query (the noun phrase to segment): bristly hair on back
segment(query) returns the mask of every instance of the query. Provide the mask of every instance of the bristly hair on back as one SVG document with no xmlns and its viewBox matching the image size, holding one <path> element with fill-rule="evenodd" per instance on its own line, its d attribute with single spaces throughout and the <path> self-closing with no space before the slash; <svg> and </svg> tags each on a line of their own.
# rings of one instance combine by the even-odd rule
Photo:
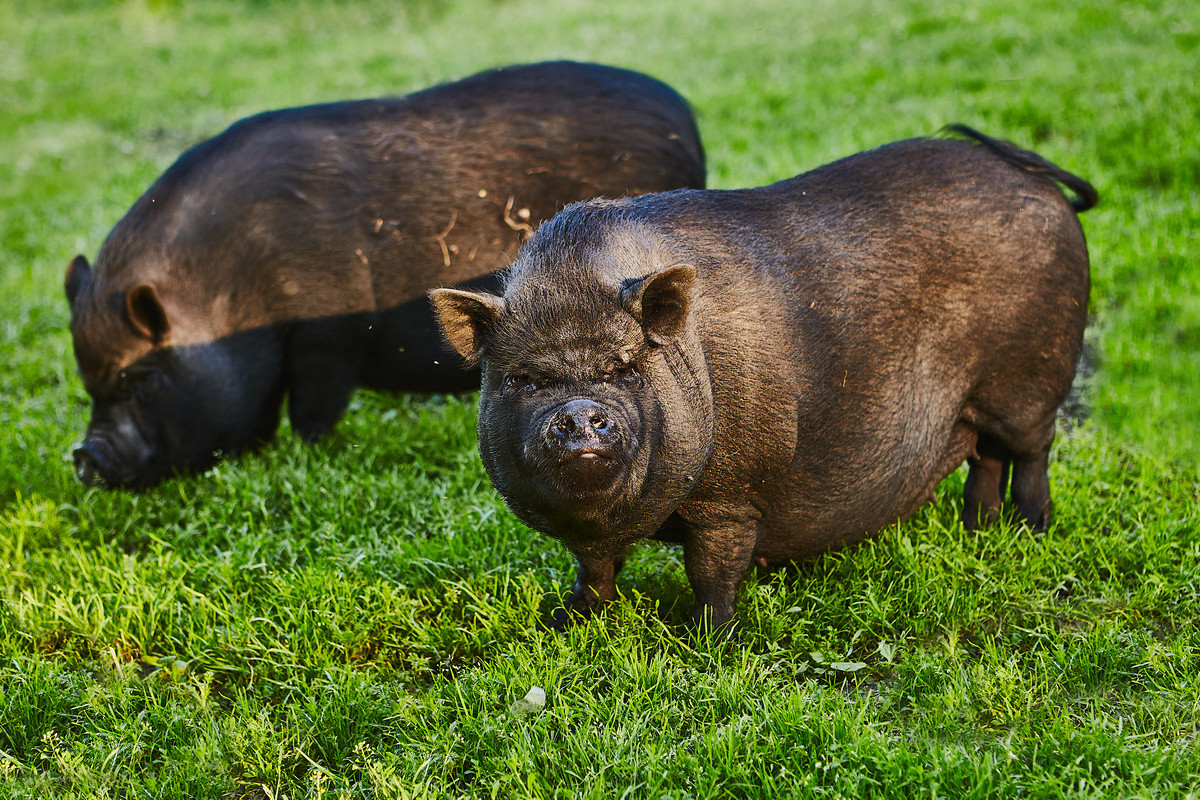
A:
<svg viewBox="0 0 1200 800">
<path fill-rule="evenodd" d="M 1078 214 L 1095 206 L 1098 201 L 1098 192 L 1089 182 L 1063 169 L 1032 152 L 1019 147 L 1011 142 L 992 138 L 964 124 L 955 123 L 945 126 L 942 130 L 947 133 L 956 134 L 973 140 L 1013 165 L 1028 173 L 1044 177 L 1051 181 L 1064 186 L 1077 196 L 1069 200 L 1071 206 Z"/>
</svg>

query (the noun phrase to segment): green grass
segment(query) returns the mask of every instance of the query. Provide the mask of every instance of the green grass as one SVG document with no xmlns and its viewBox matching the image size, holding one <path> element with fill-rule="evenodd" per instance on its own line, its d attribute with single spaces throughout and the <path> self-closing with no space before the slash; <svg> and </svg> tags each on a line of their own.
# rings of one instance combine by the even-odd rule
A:
<svg viewBox="0 0 1200 800">
<path fill-rule="evenodd" d="M 27 797 L 1017 797 L 1200 797 L 1200 401 L 1200 154 L 1200 19 L 1189 2 L 804 2 L 369 2 L 321 3 L 17 2 L 0 5 L 0 466 L 0 796 Z M 515 523 L 491 488 L 474 451 L 473 398 L 399 398 L 363 393 L 329 441 L 305 448 L 285 429 L 276 447 L 139 495 L 87 490 L 73 482 L 66 454 L 90 413 L 71 355 L 61 276 L 76 251 L 93 257 L 106 231 L 185 146 L 258 109 L 406 91 L 498 64 L 557 56 L 640 68 L 677 86 L 695 104 L 716 187 L 759 185 L 865 148 L 960 121 L 1031 147 L 1097 184 L 1103 204 L 1083 217 L 1093 259 L 1091 347 L 1095 373 L 1083 384 L 1090 422 L 1059 440 L 1051 470 L 1058 522 L 1044 535 L 1008 525 L 970 536 L 956 522 L 961 472 L 939 487 L 939 502 L 870 543 L 746 581 L 739 606 L 740 637 L 729 643 L 692 640 L 684 626 L 691 600 L 678 549 L 651 544 L 637 549 L 618 582 L 624 596 L 598 619 L 556 636 L 541 625 L 573 574 L 566 550 Z M 525 716 L 509 710 L 534 684 L 547 690 L 546 710 Z"/>
</svg>

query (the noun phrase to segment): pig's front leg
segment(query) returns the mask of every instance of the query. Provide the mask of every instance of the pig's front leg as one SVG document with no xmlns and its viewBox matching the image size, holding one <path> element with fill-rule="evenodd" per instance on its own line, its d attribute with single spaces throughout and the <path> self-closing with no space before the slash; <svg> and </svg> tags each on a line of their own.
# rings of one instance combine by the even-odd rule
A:
<svg viewBox="0 0 1200 800">
<path fill-rule="evenodd" d="M 360 379 L 360 368 L 367 345 L 367 323 L 354 318 L 334 317 L 301 323 L 290 333 L 287 369 L 288 413 L 294 431 L 306 441 L 315 441 L 329 432 L 344 414 L 350 398 Z"/>
<path fill-rule="evenodd" d="M 553 628 L 562 629 L 569 625 L 575 615 L 586 617 L 602 604 L 616 598 L 615 576 L 624 564 L 624 559 L 575 552 L 579 566 L 572 591 L 565 601 L 564 606 L 555 612 L 552 622 Z"/>
<path fill-rule="evenodd" d="M 685 543 L 684 559 L 686 572 L 695 595 L 693 621 L 701 634 L 723 630 L 727 635 L 732 633 L 737 588 L 750 566 L 757 538 L 758 520 L 745 518 L 704 525 L 690 524 Z"/>
</svg>

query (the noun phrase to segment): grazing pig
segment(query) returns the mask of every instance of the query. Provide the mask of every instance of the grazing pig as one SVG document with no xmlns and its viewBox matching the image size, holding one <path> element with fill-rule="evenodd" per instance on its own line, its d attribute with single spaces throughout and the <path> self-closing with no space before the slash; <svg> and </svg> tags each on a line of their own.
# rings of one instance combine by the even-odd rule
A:
<svg viewBox="0 0 1200 800">
<path fill-rule="evenodd" d="M 580 565 L 567 609 L 585 613 L 615 594 L 614 577 L 633 542 L 649 537 L 681 542 L 700 626 L 722 626 L 733 617 L 736 587 L 751 563 L 795 560 L 858 541 L 913 513 L 964 459 L 970 464 L 962 517 L 970 529 L 995 518 L 1010 487 L 1018 518 L 1041 529 L 1052 511 L 1046 468 L 1057 408 L 1069 391 L 1081 346 L 1089 288 L 1087 248 L 1076 215 L 1097 200 L 1092 186 L 1031 153 L 957 125 L 954 130 L 975 140 L 916 139 L 858 154 L 772 186 L 740 191 L 686 191 L 574 204 L 541 226 L 521 251 L 500 295 L 449 289 L 431 292 L 446 338 L 466 360 L 483 363 L 478 438 L 486 470 L 511 509 L 528 525 L 564 541 Z M 1068 186 L 1079 198 L 1069 203 L 1054 182 Z"/>
<path fill-rule="evenodd" d="M 403 97 L 285 109 L 252 116 L 184 153 L 145 193 L 106 238 L 93 269 L 82 255 L 73 260 L 65 280 L 77 363 L 94 407 L 85 439 L 74 453 L 77 475 L 83 483 L 140 488 L 268 440 L 276 430 L 285 393 L 293 429 L 310 441 L 332 429 L 357 385 L 389 390 L 446 391 L 478 388 L 479 377 L 444 346 L 425 293 L 432 287 L 452 284 L 498 286 L 491 272 L 509 263 L 533 224 L 576 200 L 705 185 L 704 159 L 694 121 L 684 100 L 666 85 L 641 74 L 598 65 L 559 62 L 502 68 Z"/>
</svg>

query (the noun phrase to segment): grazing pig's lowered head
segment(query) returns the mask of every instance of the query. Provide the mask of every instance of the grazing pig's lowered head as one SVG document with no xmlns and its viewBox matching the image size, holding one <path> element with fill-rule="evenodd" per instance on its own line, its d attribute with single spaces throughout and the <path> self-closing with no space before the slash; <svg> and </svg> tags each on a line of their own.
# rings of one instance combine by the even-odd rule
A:
<svg viewBox="0 0 1200 800">
<path fill-rule="evenodd" d="M 98 291 L 88 260 L 78 255 L 67 272 L 66 292 L 73 311 L 72 331 L 77 362 L 93 407 L 86 437 L 72 452 L 76 475 L 83 484 L 143 488 L 171 476 L 174 472 L 207 469 L 224 455 L 231 455 L 269 440 L 277 427 L 282 391 L 277 353 L 281 334 L 265 326 L 229 335 L 218 335 L 202 323 L 227 323 L 223 309 L 214 309 L 216 319 L 183 312 L 177 304 L 169 309 L 153 284 L 141 282 L 119 291 Z"/>
<path fill-rule="evenodd" d="M 1047 464 L 1057 408 L 1069 391 L 1082 344 L 1089 285 L 1088 255 L 1077 215 L 1097 201 L 1091 185 L 1034 154 L 959 126 L 955 131 L 975 141 L 918 138 L 858 154 L 771 186 L 739 191 L 681 191 L 573 204 L 540 227 L 518 256 L 501 295 L 450 289 L 431 292 L 447 340 L 463 357 L 482 366 L 478 443 L 489 475 L 512 510 L 526 523 L 565 542 L 580 565 L 567 610 L 585 613 L 616 594 L 614 578 L 631 543 L 648 536 L 681 543 L 699 624 L 722 627 L 733 618 L 737 586 L 752 563 L 775 563 L 804 558 L 872 536 L 934 498 L 937 484 L 965 460 L 970 468 L 963 492 L 962 523 L 972 529 L 996 519 L 1005 508 L 1036 529 L 1049 524 L 1051 509 Z M 1069 201 L 1056 183 L 1075 192 Z"/>
</svg>

